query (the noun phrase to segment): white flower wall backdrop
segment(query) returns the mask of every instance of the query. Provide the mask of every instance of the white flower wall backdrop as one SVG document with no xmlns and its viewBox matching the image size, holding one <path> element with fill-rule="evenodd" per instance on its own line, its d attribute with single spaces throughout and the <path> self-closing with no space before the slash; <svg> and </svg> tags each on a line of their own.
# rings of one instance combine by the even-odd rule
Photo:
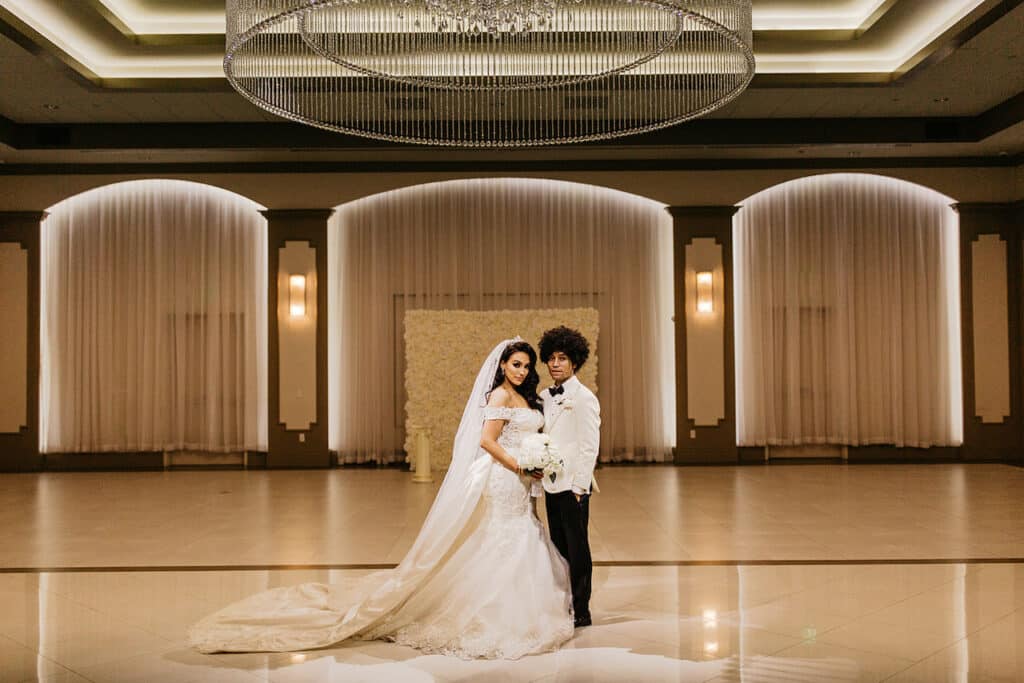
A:
<svg viewBox="0 0 1024 683">
<path fill-rule="evenodd" d="M 428 434 L 432 470 L 443 469 L 450 463 L 452 443 L 480 364 L 498 342 L 518 335 L 535 346 L 545 330 L 562 325 L 579 330 L 591 343 L 591 356 L 578 374 L 580 380 L 597 394 L 599 312 L 592 308 L 569 309 L 494 311 L 433 310 L 413 310 L 405 313 L 406 387 L 408 399 L 406 405 L 406 453 L 412 453 L 413 424 Z M 547 371 L 538 358 L 538 369 L 541 379 L 540 389 L 551 384 Z"/>
</svg>

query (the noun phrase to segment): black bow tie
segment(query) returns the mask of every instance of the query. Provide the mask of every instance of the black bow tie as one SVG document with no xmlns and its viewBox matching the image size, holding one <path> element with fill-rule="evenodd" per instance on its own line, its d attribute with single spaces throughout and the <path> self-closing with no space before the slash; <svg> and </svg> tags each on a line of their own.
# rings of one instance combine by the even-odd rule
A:
<svg viewBox="0 0 1024 683">
<path fill-rule="evenodd" d="M 564 386 L 554 386 L 549 389 L 550 396 L 555 396 L 563 394 L 565 390 Z"/>
</svg>

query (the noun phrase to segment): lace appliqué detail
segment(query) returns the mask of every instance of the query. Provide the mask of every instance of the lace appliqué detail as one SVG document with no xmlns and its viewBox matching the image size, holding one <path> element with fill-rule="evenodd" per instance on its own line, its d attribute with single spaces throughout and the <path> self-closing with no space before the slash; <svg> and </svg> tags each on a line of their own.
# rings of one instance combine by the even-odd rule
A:
<svg viewBox="0 0 1024 683">
<path fill-rule="evenodd" d="M 529 434 L 538 432 L 543 428 L 544 418 L 542 412 L 529 408 L 485 407 L 484 412 L 484 420 L 502 420 L 506 422 L 498 439 L 498 444 L 512 455 L 516 456 L 523 439 Z"/>
<path fill-rule="evenodd" d="M 511 421 L 515 414 L 517 408 L 507 407 L 494 407 L 488 406 L 483 408 L 483 414 L 484 420 L 502 420 Z"/>
<path fill-rule="evenodd" d="M 517 475 L 496 462 L 492 466 L 487 485 L 483 493 L 485 501 L 485 513 L 488 518 L 495 517 L 509 518 L 518 517 L 525 519 L 531 518 L 529 489 L 531 480 Z M 484 410 L 485 420 L 499 419 L 507 421 L 498 439 L 498 443 L 514 458 L 518 458 L 520 448 L 523 440 L 527 435 L 538 432 L 543 427 L 544 421 L 543 415 L 538 411 L 527 408 L 488 408 Z"/>
<path fill-rule="evenodd" d="M 359 639 L 384 639 L 431 654 L 440 654 L 467 659 L 518 659 L 524 656 L 557 650 L 560 645 L 572 637 L 574 629 L 569 590 L 561 594 L 546 593 L 543 582 L 536 583 L 538 576 L 528 571 L 505 574 L 500 570 L 493 575 L 498 584 L 497 595 L 514 589 L 517 600 L 531 600 L 533 596 L 543 596 L 533 603 L 536 613 L 528 618 L 510 616 L 502 621 L 491 597 L 474 609 L 472 600 L 453 594 L 450 598 L 464 606 L 435 618 L 403 623 L 401 619 L 387 618 L 371 630 L 359 635 Z M 501 508 L 510 499 L 486 501 L 485 516 L 480 528 L 480 555 L 490 558 L 505 558 L 514 564 L 527 552 L 544 553 L 543 546 L 527 549 L 528 539 L 546 536 L 546 531 L 531 511 L 513 516 Z M 475 587 L 475 597 L 482 599 L 493 586 L 489 584 Z M 516 476 L 497 465 L 491 474 L 492 481 L 503 472 L 515 480 Z"/>
<path fill-rule="evenodd" d="M 524 656 L 554 651 L 573 635 L 573 618 L 569 614 L 561 624 L 553 629 L 539 625 L 528 632 L 509 634 L 496 630 L 494 625 L 474 620 L 467 628 L 460 629 L 454 625 L 441 622 L 411 624 L 386 635 L 377 635 L 372 639 L 382 639 L 415 648 L 427 654 L 440 654 L 468 660 L 479 658 L 490 659 L 518 659 Z M 360 637 L 370 639 L 369 635 Z"/>
</svg>

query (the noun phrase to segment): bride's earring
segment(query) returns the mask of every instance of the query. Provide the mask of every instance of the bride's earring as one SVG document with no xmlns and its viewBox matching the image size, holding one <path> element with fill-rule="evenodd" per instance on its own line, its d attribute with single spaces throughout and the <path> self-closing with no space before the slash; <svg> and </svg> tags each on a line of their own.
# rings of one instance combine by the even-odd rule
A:
<svg viewBox="0 0 1024 683">
<path fill-rule="evenodd" d="M 499 368 L 498 374 L 501 381 L 504 381 L 505 377 L 504 369 L 503 368 Z"/>
</svg>

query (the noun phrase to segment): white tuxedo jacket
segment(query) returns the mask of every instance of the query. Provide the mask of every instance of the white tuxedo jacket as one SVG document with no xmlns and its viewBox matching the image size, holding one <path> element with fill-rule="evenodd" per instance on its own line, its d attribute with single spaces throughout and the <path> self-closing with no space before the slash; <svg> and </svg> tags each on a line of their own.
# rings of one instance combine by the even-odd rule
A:
<svg viewBox="0 0 1024 683">
<path fill-rule="evenodd" d="M 563 383 L 564 393 L 554 397 L 547 388 L 540 395 L 544 404 L 545 425 L 544 432 L 550 435 L 564 461 L 563 471 L 553 481 L 545 476 L 542 481 L 544 490 L 550 493 L 557 493 L 574 489 L 578 492 L 588 493 L 599 490 L 593 475 L 599 451 L 600 433 L 600 404 L 595 394 L 574 376 Z"/>
</svg>

